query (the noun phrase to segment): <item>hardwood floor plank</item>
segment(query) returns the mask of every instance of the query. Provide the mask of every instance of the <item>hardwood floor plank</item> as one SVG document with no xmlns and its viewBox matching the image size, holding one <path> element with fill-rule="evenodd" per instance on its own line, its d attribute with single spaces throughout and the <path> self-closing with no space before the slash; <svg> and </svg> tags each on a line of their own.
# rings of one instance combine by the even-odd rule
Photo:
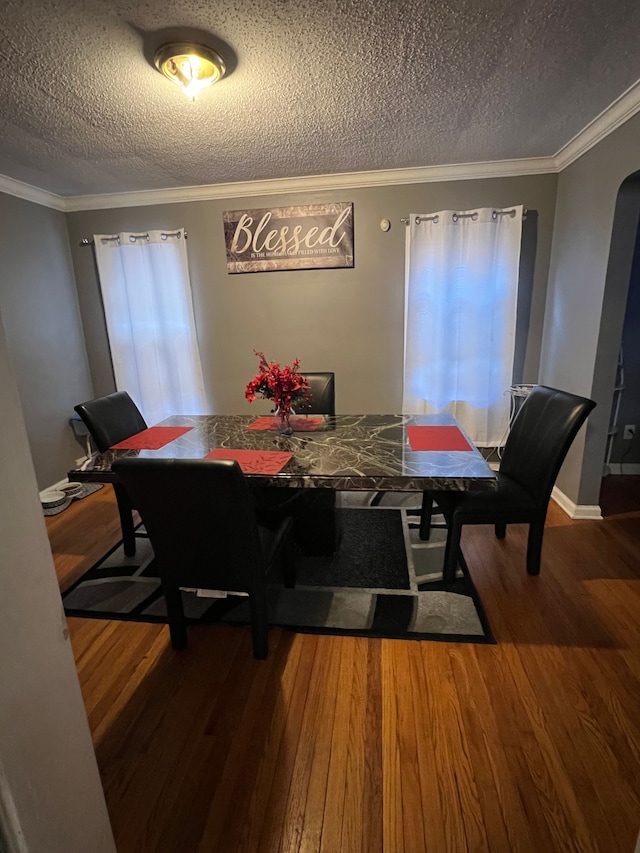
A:
<svg viewBox="0 0 640 853">
<path fill-rule="evenodd" d="M 238 719 L 245 711 L 248 696 L 258 669 L 264 669 L 261 661 L 252 661 L 255 665 L 250 673 L 245 664 L 240 667 L 246 680 L 244 697 L 237 701 L 233 701 L 233 693 L 225 692 L 209 723 L 209 730 L 225 752 L 222 762 L 218 759 L 220 771 L 215 790 L 207 814 L 207 819 L 202 831 L 199 849 L 216 851 L 225 849 L 224 833 L 227 819 L 243 821 L 245 809 L 250 805 L 252 799 L 236 801 L 235 790 L 241 776 L 240 767 L 244 761 L 250 728 L 238 739 Z M 258 769 L 258 781 L 266 785 L 266 791 L 260 793 L 260 797 L 267 796 L 269 804 L 273 786 L 282 787 L 281 778 L 286 769 L 281 767 L 278 758 L 283 743 L 287 744 L 290 735 L 287 727 L 290 720 L 292 698 L 296 689 L 296 676 L 303 644 L 295 643 L 286 649 L 285 658 L 278 669 L 271 696 L 272 706 L 267 705 L 265 718 L 268 725 L 262 734 L 262 747 L 261 758 L 267 771 Z M 273 816 L 268 807 L 263 810 L 267 823 Z M 272 666 L 274 655 L 266 660 Z M 262 712 L 258 705 L 254 711 Z M 236 681 L 235 670 L 232 675 Z"/>
<path fill-rule="evenodd" d="M 290 697 L 286 699 L 285 706 L 288 710 L 278 752 L 275 761 L 266 813 L 264 828 L 258 846 L 246 850 L 256 850 L 260 853 L 277 853 L 281 847 L 281 842 L 284 832 L 284 823 L 297 751 L 302 733 L 303 712 L 306 705 L 313 663 L 316 651 L 315 642 L 307 637 L 296 637 L 293 648 L 301 648 L 302 665 L 298 668 L 299 672 L 298 678 L 292 683 Z"/>
<path fill-rule="evenodd" d="M 470 655 L 466 649 L 456 648 L 451 655 L 454 677 L 459 695 L 464 728 L 469 749 L 490 850 L 507 850 L 513 853 L 536 853 L 539 849 L 537 839 L 532 839 L 527 801 L 523 796 L 507 754 L 512 742 L 509 733 L 502 728 L 486 683 L 488 665 L 498 657 L 497 649 L 486 646 L 476 646 Z"/>
<path fill-rule="evenodd" d="M 324 693 L 329 665 L 329 656 L 325 654 L 317 654 L 318 642 L 312 643 L 310 638 L 304 637 L 313 651 L 313 658 L 309 683 L 309 690 L 303 714 L 301 734 L 292 774 L 291 791 L 283 821 L 284 827 L 280 849 L 284 853 L 300 849 L 302 842 L 307 811 L 314 806 L 309 802 L 311 784 L 314 773 L 314 758 L 318 745 L 318 736 L 321 729 L 321 722 L 325 707 L 323 703 Z M 320 818 L 318 822 L 318 837 L 320 836 L 322 821 L 322 811 L 320 811 Z"/>
<path fill-rule="evenodd" d="M 509 848 L 508 838 L 492 767 L 492 757 L 489 753 L 486 730 L 493 721 L 485 721 L 478 711 L 476 700 L 472 690 L 467 666 L 463 663 L 461 650 L 452 645 L 449 650 L 456 700 L 456 708 L 458 720 L 457 733 L 459 741 L 455 750 L 465 753 L 466 759 L 465 767 L 469 778 L 463 785 L 461 775 L 458 783 L 460 790 L 467 845 L 469 849 L 489 851 L 493 849 Z M 499 740 L 492 741 L 492 750 L 501 751 Z"/>
<path fill-rule="evenodd" d="M 363 822 L 360 849 L 361 853 L 383 853 L 383 794 L 382 789 L 383 771 L 382 767 L 383 751 L 381 717 L 380 710 L 382 706 L 381 658 L 383 641 L 378 639 L 367 641 L 367 685 L 366 694 L 363 700 L 365 706 L 364 761 L 364 796 L 362 820 Z"/>
<path fill-rule="evenodd" d="M 382 675 L 382 736 L 383 752 L 382 756 L 383 800 L 383 850 L 387 853 L 398 853 L 406 849 L 405 845 L 401 795 L 402 775 L 402 767 L 398 734 L 399 716 L 397 686 L 398 676 L 396 670 L 397 662 L 389 642 L 383 642 L 381 663 Z"/>
<path fill-rule="evenodd" d="M 422 659 L 411 655 L 413 650 L 407 644 L 386 642 L 385 651 L 392 656 L 395 664 L 393 668 L 395 683 L 392 688 L 396 695 L 396 718 L 397 722 L 395 734 L 398 744 L 399 772 L 399 796 L 402 819 L 402 835 L 406 849 L 414 850 L 418 853 L 427 849 L 427 837 L 428 831 L 425 826 L 423 804 L 425 796 L 421 782 L 418 754 L 417 734 L 422 722 L 423 702 L 417 699 L 416 693 L 420 693 L 420 699 L 424 700 L 424 694 L 420 690 L 421 685 L 418 677 L 414 674 L 411 678 L 403 677 L 405 673 L 411 672 L 411 665 L 418 663 L 418 667 L 422 669 Z M 419 653 L 419 646 L 415 646 L 415 653 Z"/>
<path fill-rule="evenodd" d="M 523 709 L 531 728 L 531 747 L 529 751 L 529 765 L 540 804 L 551 835 L 554 850 L 572 852 L 576 846 L 585 853 L 598 853 L 598 847 L 587 828 L 584 815 L 576 798 L 574 789 L 561 755 L 562 747 L 556 745 L 548 729 L 548 723 L 538 696 L 528 677 L 518 650 L 513 647 L 505 649 L 505 658 Z"/>
<path fill-rule="evenodd" d="M 241 701 L 247 694 L 247 680 L 239 676 L 233 660 L 250 654 L 250 640 L 241 632 L 212 628 L 205 632 L 191 631 L 187 648 L 181 652 L 166 649 L 151 675 L 106 736 L 97 751 L 99 761 L 105 768 L 105 792 L 109 800 L 117 805 L 119 820 L 114 829 L 118 850 L 163 849 L 159 844 L 176 835 L 184 842 L 196 839 L 204 823 L 217 778 L 217 767 L 207 762 L 208 743 L 206 728 L 210 707 L 219 701 L 219 697 L 235 689 L 234 697 Z M 171 820 L 172 805 L 182 817 L 176 826 Z M 218 752 L 224 754 L 229 742 L 221 739 Z M 109 755 L 108 763 L 101 757 Z"/>
<path fill-rule="evenodd" d="M 497 656 L 487 655 L 482 660 L 483 675 L 491 706 L 495 714 L 500 743 L 504 752 L 508 777 L 524 808 L 527 828 L 526 836 L 531 850 L 553 850 L 553 839 L 545 817 L 540 795 L 545 793 L 543 759 L 517 687 L 505 664 L 503 648 Z M 505 813 L 504 818 L 508 826 L 511 817 Z M 511 647 L 505 645 L 504 650 Z"/>
<path fill-rule="evenodd" d="M 295 668 L 295 677 L 300 700 L 289 707 L 284 707 L 280 686 L 283 676 L 271 680 L 271 703 L 263 703 L 260 710 L 260 728 L 254 734 L 251 747 L 243 759 L 245 777 L 239 780 L 240 794 L 244 786 L 250 796 L 245 795 L 248 805 L 246 810 L 232 809 L 232 820 L 222 838 L 228 849 L 250 852 L 259 849 L 261 836 L 270 834 L 273 838 L 272 848 L 277 850 L 276 835 L 282 836 L 282 832 L 265 830 L 271 818 L 269 813 L 274 779 L 279 773 L 283 738 L 291 738 L 292 734 L 286 734 L 286 716 L 296 713 L 309 686 L 312 671 L 316 656 L 316 648 L 313 638 L 297 638 L 283 632 L 277 648 L 282 658 L 282 670 Z M 282 713 L 282 738 L 274 737 L 274 721 L 280 719 Z M 294 783 L 289 781 L 285 803 L 289 802 L 289 793 Z M 280 816 L 279 820 L 287 827 L 287 820 Z M 294 755 L 299 754 L 296 748 Z M 234 845 L 234 838 L 238 839 Z M 291 677 L 290 673 L 285 680 Z"/>
<path fill-rule="evenodd" d="M 356 650 L 356 638 L 344 638 L 340 656 L 336 702 L 334 712 L 334 721 L 330 746 L 330 758 L 326 784 L 325 813 L 319 853 L 338 853 L 342 845 L 342 833 L 345 810 L 351 811 L 353 803 L 345 804 L 347 789 L 347 772 L 350 728 L 350 714 Z"/>
<path fill-rule="evenodd" d="M 340 850 L 344 853 L 356 853 L 360 850 L 364 833 L 364 820 L 366 796 L 365 740 L 367 731 L 366 720 L 366 703 L 368 663 L 368 640 L 364 638 L 353 638 L 354 651 L 352 671 L 349 681 L 349 700 L 346 757 L 344 780 L 344 807 Z"/>
<path fill-rule="evenodd" d="M 622 769 L 610 743 L 621 742 L 615 721 L 607 719 L 608 715 L 591 683 L 595 673 L 590 665 L 591 649 L 573 649 L 571 659 L 550 647 L 542 647 L 536 656 L 529 656 L 523 662 L 546 715 L 553 715 L 554 727 L 546 726 L 554 740 L 581 812 L 591 827 L 597 823 L 599 827 L 598 837 L 606 837 L 607 832 L 625 834 L 631 839 L 638 830 L 637 817 L 640 811 L 636 797 L 627 804 L 617 802 L 612 810 L 611 788 L 608 781 Z M 544 673 L 555 670 L 561 677 L 552 685 L 545 684 Z M 607 651 L 611 664 L 615 666 L 613 659 L 617 652 Z M 613 810 L 616 814 L 614 827 Z"/>
<path fill-rule="evenodd" d="M 448 644 L 420 644 L 420 651 L 427 680 L 427 695 L 426 712 L 433 740 L 433 752 L 436 774 L 436 783 L 441 791 L 440 800 L 441 811 L 440 820 L 444 826 L 445 848 L 446 853 L 467 849 L 467 829 L 465 825 L 465 809 L 469 808 L 472 820 L 476 812 L 477 794 L 474 786 L 470 786 L 471 776 L 466 750 L 461 749 L 460 726 L 455 689 Z M 430 682 L 431 673 L 438 673 L 436 690 Z"/>
<path fill-rule="evenodd" d="M 318 853 L 321 845 L 324 825 L 329 819 L 326 810 L 326 802 L 333 733 L 340 675 L 340 664 L 342 645 L 342 637 L 319 637 L 318 642 L 318 656 L 326 656 L 327 663 L 324 682 L 314 694 L 318 698 L 319 710 L 316 727 L 313 732 L 306 728 L 304 741 L 314 735 L 314 746 L 307 797 L 299 849 L 300 853 Z M 283 853 L 295 850 L 295 845 L 287 850 L 283 847 Z"/>
<path fill-rule="evenodd" d="M 429 709 L 429 692 L 436 689 L 439 678 L 426 671 L 419 643 L 413 643 L 408 649 L 408 670 L 406 678 L 411 685 L 413 717 L 412 726 L 415 742 L 415 761 L 419 778 L 421 803 L 420 814 L 422 821 L 423 840 L 418 849 L 433 850 L 447 850 L 447 843 L 445 826 L 442 817 L 442 792 L 438 779 Z"/>
</svg>

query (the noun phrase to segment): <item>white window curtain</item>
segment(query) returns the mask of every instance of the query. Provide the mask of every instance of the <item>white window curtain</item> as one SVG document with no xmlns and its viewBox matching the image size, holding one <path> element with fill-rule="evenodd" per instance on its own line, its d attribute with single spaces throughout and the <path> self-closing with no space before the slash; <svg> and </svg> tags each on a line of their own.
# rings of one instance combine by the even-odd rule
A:
<svg viewBox="0 0 640 853">
<path fill-rule="evenodd" d="M 95 251 L 117 390 L 126 390 L 139 407 L 146 421 L 152 425 L 173 414 L 206 414 L 206 402 L 197 340 L 187 259 L 184 228 L 176 232 L 151 231 L 143 234 L 94 235 Z"/>
<path fill-rule="evenodd" d="M 516 315 L 523 207 L 517 206 L 500 211 L 489 208 L 463 212 L 445 211 L 411 216 L 406 235 L 404 384 L 403 413 L 444 413 L 453 413 L 477 446 L 500 446 L 508 427 L 509 397 L 505 393 L 513 381 Z"/>
</svg>

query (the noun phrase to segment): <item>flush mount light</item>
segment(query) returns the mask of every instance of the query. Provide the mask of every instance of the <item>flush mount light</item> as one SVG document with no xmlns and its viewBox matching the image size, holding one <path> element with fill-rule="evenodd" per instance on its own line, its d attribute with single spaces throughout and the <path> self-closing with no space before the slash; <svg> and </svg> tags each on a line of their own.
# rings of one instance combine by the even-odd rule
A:
<svg viewBox="0 0 640 853">
<path fill-rule="evenodd" d="M 192 43 L 172 43 L 161 47 L 155 52 L 154 62 L 157 69 L 163 74 L 178 85 L 188 97 L 193 98 L 205 88 L 219 80 L 224 76 L 226 69 L 224 61 L 214 50 L 203 45 Z"/>
</svg>

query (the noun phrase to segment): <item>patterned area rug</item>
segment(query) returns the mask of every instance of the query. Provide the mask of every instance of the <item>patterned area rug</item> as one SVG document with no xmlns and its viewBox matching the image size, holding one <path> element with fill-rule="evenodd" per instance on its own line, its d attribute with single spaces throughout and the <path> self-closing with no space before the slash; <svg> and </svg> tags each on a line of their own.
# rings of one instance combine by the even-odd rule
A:
<svg viewBox="0 0 640 853">
<path fill-rule="evenodd" d="M 415 508 L 416 495 L 385 495 L 379 507 L 367 507 L 373 493 L 353 495 L 342 492 L 338 511 L 341 534 L 339 551 L 329 557 L 298 557 L 296 588 L 289 590 L 275 576 L 269 586 L 269 624 L 303 632 L 426 640 L 464 641 L 486 643 L 494 642 L 482 605 L 464 564 L 460 566 L 455 584 L 445 585 L 441 580 L 446 528 L 437 516 L 429 543 L 418 540 L 419 509 Z M 66 614 L 72 616 L 166 623 L 166 613 L 159 580 L 155 573 L 150 541 L 138 538 L 136 557 L 126 557 L 119 544 L 62 596 Z M 248 598 L 220 593 L 218 598 L 205 591 L 183 591 L 185 613 L 192 623 L 224 622 L 244 625 L 249 623 Z"/>
</svg>

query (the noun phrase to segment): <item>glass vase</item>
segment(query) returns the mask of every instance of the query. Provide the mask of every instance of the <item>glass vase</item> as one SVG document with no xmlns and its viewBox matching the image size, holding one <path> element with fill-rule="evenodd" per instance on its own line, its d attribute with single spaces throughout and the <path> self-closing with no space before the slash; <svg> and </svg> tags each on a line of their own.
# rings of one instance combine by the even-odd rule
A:
<svg viewBox="0 0 640 853">
<path fill-rule="evenodd" d="M 274 412 L 275 427 L 278 432 L 283 435 L 290 435 L 294 432 L 290 422 L 291 415 L 293 414 L 293 410 L 290 408 L 277 407 Z"/>
</svg>

